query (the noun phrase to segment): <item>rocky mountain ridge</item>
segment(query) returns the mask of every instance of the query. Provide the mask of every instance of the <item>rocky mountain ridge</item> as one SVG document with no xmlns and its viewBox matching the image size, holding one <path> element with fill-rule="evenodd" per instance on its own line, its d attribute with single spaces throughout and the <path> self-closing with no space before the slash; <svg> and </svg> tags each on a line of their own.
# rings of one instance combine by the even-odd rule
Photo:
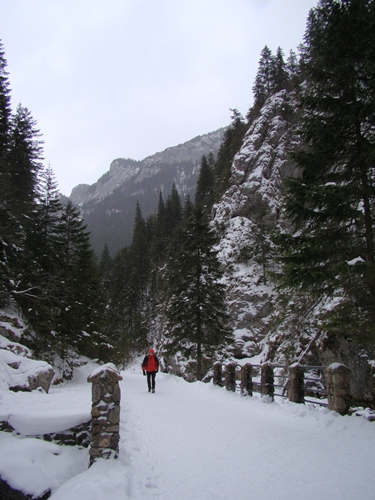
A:
<svg viewBox="0 0 375 500">
<path fill-rule="evenodd" d="M 70 198 L 75 205 L 82 205 L 93 200 L 98 201 L 109 195 L 115 190 L 131 180 L 136 184 L 143 182 L 146 178 L 151 178 L 158 174 L 166 165 L 175 166 L 177 174 L 174 180 L 179 191 L 183 193 L 186 186 L 185 179 L 192 172 L 185 172 L 185 164 L 192 162 L 195 166 L 199 165 L 202 155 L 208 155 L 210 152 L 217 153 L 225 128 L 225 127 L 201 136 L 198 136 L 182 144 L 168 148 L 162 152 L 158 152 L 140 161 L 130 159 L 119 158 L 112 161 L 108 172 L 103 175 L 94 185 L 81 184 L 73 188 Z"/>
<path fill-rule="evenodd" d="M 106 243 L 112 255 L 131 242 L 136 203 L 139 202 L 143 215 L 148 216 L 156 212 L 160 192 L 167 198 L 174 183 L 183 201 L 189 195 L 193 200 L 198 170 L 202 156 L 211 153 L 216 157 L 226 127 L 192 139 L 184 143 L 148 157 L 141 161 L 120 158 L 113 160 L 108 171 L 93 185 L 79 185 L 73 188 L 70 198 L 74 204 L 80 206 L 85 221 L 91 234 L 91 242 L 98 256 Z"/>
</svg>

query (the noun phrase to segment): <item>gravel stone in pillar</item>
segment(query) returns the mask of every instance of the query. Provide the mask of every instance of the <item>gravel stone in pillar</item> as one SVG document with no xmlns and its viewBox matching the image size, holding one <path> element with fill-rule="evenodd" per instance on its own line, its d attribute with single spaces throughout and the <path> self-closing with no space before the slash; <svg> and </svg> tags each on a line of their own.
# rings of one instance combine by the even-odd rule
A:
<svg viewBox="0 0 375 500">
<path fill-rule="evenodd" d="M 350 407 L 350 403 L 351 399 L 350 394 L 350 376 L 351 370 L 342 364 L 337 363 L 333 363 L 326 368 L 327 379 L 328 408 L 337 412 L 343 415 L 347 414 Z"/>
<path fill-rule="evenodd" d="M 288 399 L 293 402 L 298 403 L 304 403 L 304 371 L 297 363 L 290 366 L 289 369 L 288 395 Z"/>
<path fill-rule="evenodd" d="M 235 392 L 236 388 L 236 364 L 234 363 L 230 363 L 226 365 L 225 370 L 225 386 L 227 390 Z"/>
<path fill-rule="evenodd" d="M 252 396 L 253 394 L 252 371 L 252 365 L 249 363 L 247 363 L 241 367 L 241 393 L 243 396 L 247 395 Z"/>
<path fill-rule="evenodd" d="M 87 381 L 92 384 L 92 407 L 91 414 L 92 418 L 91 433 L 91 443 L 89 451 L 90 461 L 90 467 L 97 458 L 108 458 L 112 457 L 117 458 L 119 448 L 120 399 L 121 397 L 119 382 L 122 378 L 119 372 L 111 362 L 98 368 L 88 377 Z"/>
</svg>

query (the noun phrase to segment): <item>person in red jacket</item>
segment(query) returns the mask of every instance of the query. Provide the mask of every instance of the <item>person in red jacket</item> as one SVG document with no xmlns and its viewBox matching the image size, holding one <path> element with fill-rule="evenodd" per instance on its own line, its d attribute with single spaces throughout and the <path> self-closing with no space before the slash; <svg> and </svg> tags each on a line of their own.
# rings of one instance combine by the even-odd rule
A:
<svg viewBox="0 0 375 500">
<path fill-rule="evenodd" d="M 158 371 L 159 367 L 159 362 L 157 357 L 155 354 L 153 349 L 149 349 L 148 352 L 143 361 L 142 364 L 143 375 L 147 375 L 148 392 L 155 392 L 155 376 Z"/>
</svg>

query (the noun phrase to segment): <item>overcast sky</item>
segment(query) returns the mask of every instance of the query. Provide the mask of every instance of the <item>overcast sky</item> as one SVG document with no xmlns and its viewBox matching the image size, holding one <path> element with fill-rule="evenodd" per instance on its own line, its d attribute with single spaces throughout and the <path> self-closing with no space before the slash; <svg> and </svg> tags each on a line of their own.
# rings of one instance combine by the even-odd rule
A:
<svg viewBox="0 0 375 500">
<path fill-rule="evenodd" d="M 113 158 L 126 157 L 138 160 L 229 124 L 231 113 L 229 108 L 236 108 L 245 115 L 252 103 L 252 88 L 261 50 L 267 44 L 274 53 L 279 45 L 287 58 L 290 49 L 296 49 L 303 39 L 308 11 L 317 4 L 317 0 L 0 0 L 0 35 L 7 59 L 13 109 L 19 102 L 30 110 L 43 135 L 46 164 L 51 164 L 62 192 L 68 196 L 73 187 L 81 183 L 92 184 L 107 171 Z"/>
</svg>

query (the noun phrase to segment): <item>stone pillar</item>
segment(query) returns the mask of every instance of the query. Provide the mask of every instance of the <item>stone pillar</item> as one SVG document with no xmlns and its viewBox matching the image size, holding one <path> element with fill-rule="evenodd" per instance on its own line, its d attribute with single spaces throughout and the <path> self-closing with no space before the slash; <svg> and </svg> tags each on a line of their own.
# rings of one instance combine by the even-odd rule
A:
<svg viewBox="0 0 375 500">
<path fill-rule="evenodd" d="M 241 367 L 241 393 L 243 396 L 247 395 L 252 396 L 253 394 L 252 371 L 252 365 L 249 363 L 247 363 Z"/>
<path fill-rule="evenodd" d="M 264 363 L 261 367 L 261 392 L 262 396 L 267 395 L 273 398 L 274 396 L 274 374 L 272 366 L 268 363 Z"/>
<path fill-rule="evenodd" d="M 337 363 L 333 363 L 327 367 L 326 372 L 327 378 L 328 408 L 337 412 L 343 415 L 347 414 L 350 407 L 350 403 L 351 399 L 350 394 L 350 376 L 351 370 L 342 364 Z"/>
<path fill-rule="evenodd" d="M 92 384 L 92 408 L 91 413 L 92 417 L 91 430 L 91 443 L 89 451 L 90 461 L 90 467 L 97 458 L 108 458 L 112 457 L 116 458 L 119 450 L 120 399 L 121 395 L 120 392 L 119 381 L 123 379 L 112 363 L 109 363 L 98 368 L 88 377 L 87 381 Z"/>
<path fill-rule="evenodd" d="M 297 363 L 290 366 L 289 369 L 288 394 L 288 398 L 291 402 L 300 403 L 304 403 L 304 372 L 302 368 Z"/>
<path fill-rule="evenodd" d="M 222 377 L 222 367 L 221 363 L 217 363 L 214 365 L 213 384 L 216 385 L 217 385 L 221 387 L 223 386 Z"/>
<path fill-rule="evenodd" d="M 230 363 L 226 365 L 225 370 L 225 386 L 227 390 L 235 392 L 236 388 L 236 364 L 234 363 Z"/>
</svg>

